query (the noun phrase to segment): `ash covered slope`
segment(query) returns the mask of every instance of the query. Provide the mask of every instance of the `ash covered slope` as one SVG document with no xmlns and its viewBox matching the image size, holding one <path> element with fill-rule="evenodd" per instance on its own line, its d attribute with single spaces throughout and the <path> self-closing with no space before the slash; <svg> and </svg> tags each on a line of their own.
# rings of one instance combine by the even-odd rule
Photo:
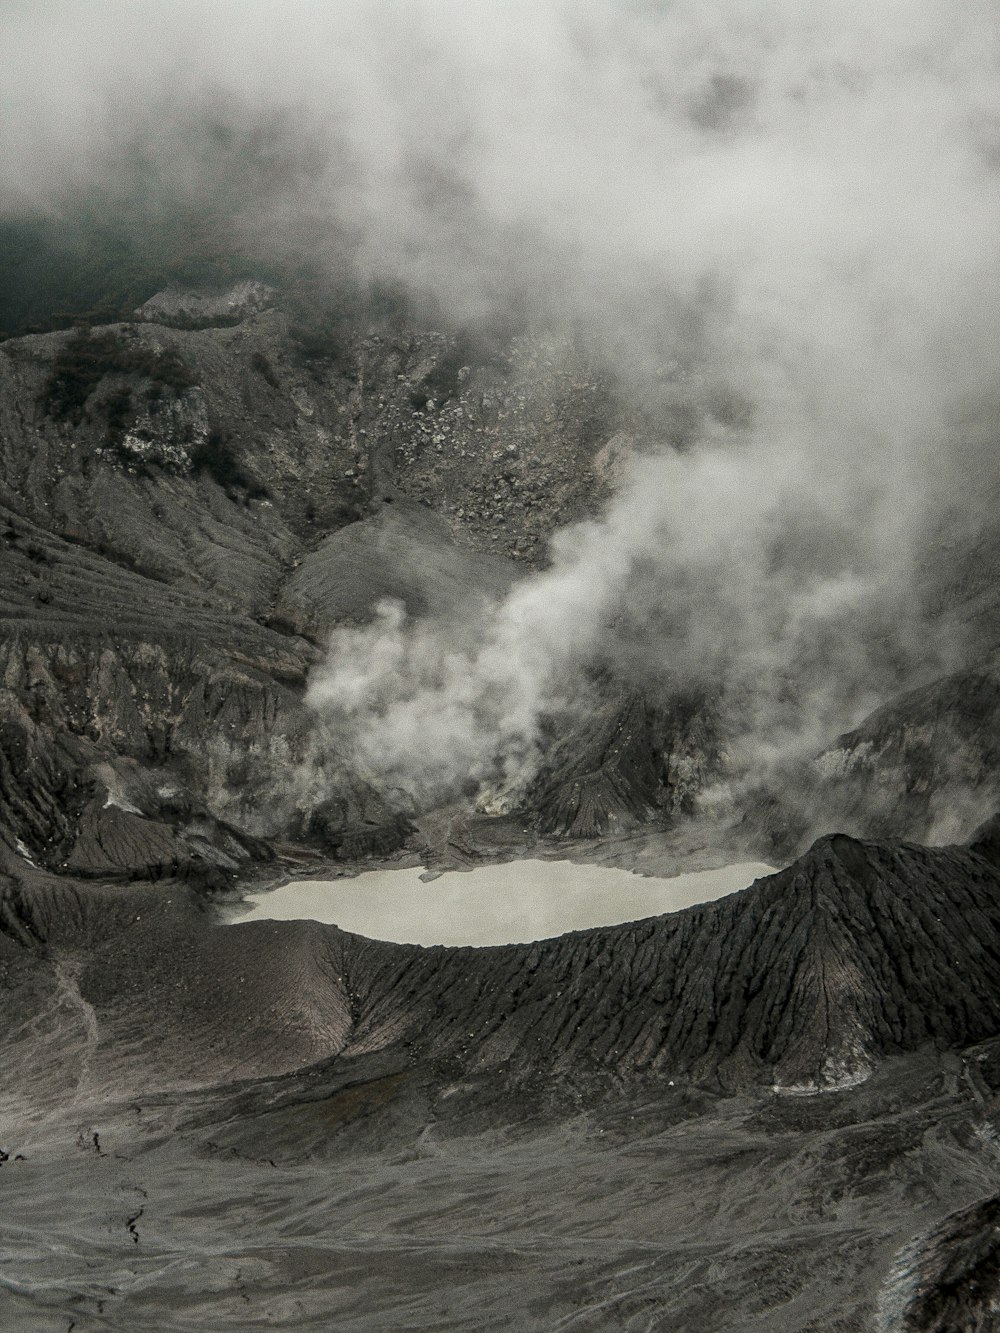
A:
<svg viewBox="0 0 1000 1333">
<path fill-rule="evenodd" d="M 186 867 L 193 875 L 232 871 L 266 837 L 312 835 L 333 849 L 346 839 L 354 854 L 394 849 L 401 826 L 390 806 L 326 751 L 318 761 L 317 791 L 289 791 L 288 774 L 308 757 L 315 724 L 301 705 L 306 677 L 332 624 L 366 620 L 381 597 L 395 597 L 414 613 L 460 617 L 510 585 L 518 558 L 531 560 L 555 524 L 580 513 L 588 498 L 588 462 L 597 447 L 598 386 L 561 367 L 552 349 L 522 341 L 487 356 L 449 335 L 352 328 L 317 339 L 274 308 L 241 310 L 215 327 L 169 327 L 172 306 L 153 302 L 135 323 L 7 340 L 0 350 L 0 835 L 48 868 L 98 876 L 143 877 Z"/>
<path fill-rule="evenodd" d="M 664 917 L 525 945 L 480 949 L 419 948 L 372 941 L 311 923 L 214 926 L 177 891 L 80 889 L 55 882 L 6 890 L 3 909 L 7 940 L 18 946 L 44 945 L 41 974 L 65 951 L 82 960 L 80 993 L 96 1010 L 100 1036 L 95 1060 L 110 1081 L 138 1076 L 135 1065 L 118 1066 L 130 1032 L 155 1032 L 143 1078 L 156 1084 L 280 1073 L 313 1061 L 394 1050 L 419 1066 L 449 1065 L 516 1078 L 605 1068 L 627 1077 L 641 1072 L 693 1078 L 728 1090 L 761 1084 L 835 1086 L 864 1078 L 883 1058 L 922 1047 L 958 1048 L 1000 1032 L 1000 881 L 990 840 L 973 849 L 875 845 L 837 836 L 821 840 L 798 862 L 735 896 Z"/>
<path fill-rule="evenodd" d="M 9 339 L 0 353 L 0 837 L 49 870 L 130 879 L 182 872 L 211 880 L 232 873 L 274 839 L 304 839 L 345 857 L 392 854 L 408 831 L 390 778 L 380 791 L 353 771 L 340 739 L 321 735 L 302 698 L 332 628 L 366 625 L 383 597 L 397 600 L 426 640 L 480 623 L 480 609 L 543 561 L 547 539 L 564 523 L 599 508 L 615 483 L 615 460 L 652 429 L 639 408 L 625 406 L 568 342 L 537 334 L 445 334 L 356 321 L 317 333 L 274 305 L 277 293 L 263 291 L 216 326 L 194 327 L 175 301 L 150 302 L 140 319 L 104 328 Z M 860 836 L 960 837 L 995 805 L 996 694 L 980 586 L 968 607 L 948 595 L 950 566 L 933 572 L 957 642 L 968 640 L 971 665 L 966 671 L 894 700 L 770 796 L 742 796 L 749 845 L 767 855 L 792 856 L 823 828 L 840 827 Z M 591 837 L 695 812 L 701 789 L 734 776 L 725 758 L 735 707 L 711 689 L 672 682 L 669 659 L 631 679 L 608 663 L 542 739 L 541 764 L 523 800 L 543 833 Z M 665 586 L 653 599 L 669 616 L 673 589 Z M 406 776 L 420 786 L 419 754 Z M 975 611 L 976 634 L 962 628 Z"/>
<path fill-rule="evenodd" d="M 15 1279 L 0 1290 L 0 1314 L 23 1329 L 156 1327 L 183 1330 L 272 1327 L 497 1327 L 550 1328 L 563 1319 L 582 1329 L 803 1330 L 894 1328 L 952 1327 L 986 1314 L 992 1283 L 1000 995 L 1000 885 L 994 829 L 969 848 L 928 849 L 824 838 L 793 866 L 734 897 L 668 917 L 517 947 L 449 950 L 388 945 L 308 922 L 216 926 L 182 885 L 79 887 L 29 870 L 6 880 L 0 907 L 1 1045 L 7 1072 L 5 1189 L 17 1222 L 0 1227 Z"/>
</svg>

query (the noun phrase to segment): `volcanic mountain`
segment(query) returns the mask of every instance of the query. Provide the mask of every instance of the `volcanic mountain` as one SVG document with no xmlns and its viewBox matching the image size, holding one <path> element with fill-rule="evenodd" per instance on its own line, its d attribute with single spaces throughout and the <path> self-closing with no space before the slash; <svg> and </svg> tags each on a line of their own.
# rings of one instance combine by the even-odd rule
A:
<svg viewBox="0 0 1000 1333">
<path fill-rule="evenodd" d="M 428 809 L 354 765 L 305 699 L 332 630 L 367 626 L 387 598 L 411 621 L 457 635 L 546 561 L 546 542 L 559 525 L 597 515 L 651 422 L 571 345 L 532 329 L 475 336 L 375 321 L 317 335 L 272 288 L 256 283 L 212 294 L 168 290 L 118 324 L 14 337 L 0 344 L 0 992 L 5 1078 L 1 1178 L 6 1190 L 2 1318 L 17 1329 L 429 1328 L 752 1329 L 987 1328 L 995 1295 L 996 1097 L 1000 1084 L 1000 852 L 992 823 L 963 845 L 920 846 L 946 808 L 971 816 L 996 808 L 995 585 L 964 558 L 927 576 L 968 650 L 954 672 L 903 691 L 796 770 L 783 787 L 745 785 L 721 817 L 703 812 L 727 765 L 727 710 L 710 688 L 655 691 L 603 664 L 589 675 L 584 702 L 547 718 L 533 774 L 512 800 Z M 739 895 L 658 918 L 516 946 L 450 949 L 387 944 L 307 921 L 222 924 L 219 901 L 308 865 L 354 869 L 406 851 L 430 866 L 541 852 L 666 864 L 704 844 L 798 859 Z"/>
<path fill-rule="evenodd" d="M 543 562 L 545 541 L 560 524 L 598 512 L 616 478 L 616 460 L 652 431 L 651 423 L 570 347 L 536 333 L 473 335 L 355 323 L 321 337 L 297 324 L 273 290 L 257 285 L 212 298 L 169 292 L 146 303 L 131 322 L 12 338 L 0 344 L 0 837 L 44 867 L 98 877 L 155 876 L 174 867 L 215 882 L 267 851 L 268 840 L 305 841 L 326 854 L 387 855 L 409 835 L 409 803 L 355 769 L 337 742 L 322 738 L 302 696 L 333 626 L 364 625 L 387 598 L 422 624 L 462 625 Z M 927 574 L 926 598 L 943 600 L 954 637 L 970 645 L 962 668 L 897 697 L 783 783 L 744 796 L 742 842 L 767 854 L 799 852 L 816 829 L 815 809 L 856 835 L 925 837 L 948 809 L 967 808 L 966 828 L 1000 802 L 993 780 L 996 713 L 990 583 L 958 577 L 956 562 Z M 585 706 L 560 718 L 523 802 L 525 823 L 544 834 L 590 837 L 689 815 L 701 791 L 726 777 L 727 721 L 712 690 L 656 690 L 604 671 L 591 680 Z M 291 769 L 314 774 L 291 792 Z"/>
<path fill-rule="evenodd" d="M 994 1249 L 979 1220 L 992 1206 L 1000 1064 L 1000 878 L 994 828 L 966 847 L 930 848 L 823 838 L 792 866 L 727 899 L 664 917 L 517 946 L 450 949 L 385 944 L 308 922 L 220 924 L 190 885 L 98 886 L 26 869 L 5 876 L 1 913 L 8 1269 L 3 1299 L 9 1326 L 204 1329 L 302 1319 L 360 1329 L 403 1318 L 414 1328 L 455 1325 L 544 1327 L 570 1315 L 582 1327 L 806 1328 L 945 1327 L 960 1300 L 965 1320 L 983 1319 L 993 1297 Z M 958 1297 L 953 1272 L 984 1275 Z M 518 1271 L 516 1295 L 498 1277 Z"/>
</svg>

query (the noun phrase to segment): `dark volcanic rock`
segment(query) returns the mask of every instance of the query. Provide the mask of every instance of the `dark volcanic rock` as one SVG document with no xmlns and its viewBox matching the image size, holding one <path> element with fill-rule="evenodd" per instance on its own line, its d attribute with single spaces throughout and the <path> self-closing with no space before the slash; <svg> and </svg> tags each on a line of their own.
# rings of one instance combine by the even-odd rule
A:
<svg viewBox="0 0 1000 1333">
<path fill-rule="evenodd" d="M 560 524 L 596 511 L 607 496 L 605 454 L 614 441 L 652 439 L 567 343 L 532 334 L 489 347 L 441 333 L 354 329 L 306 343 L 272 294 L 249 288 L 231 309 L 212 297 L 194 322 L 219 321 L 195 328 L 170 293 L 133 323 L 7 340 L 0 349 L 0 742 L 10 747 L 1 832 L 52 869 L 66 860 L 81 832 L 73 822 L 87 805 L 89 767 L 128 758 L 203 804 L 212 816 L 257 838 L 288 837 L 328 799 L 354 810 L 368 795 L 330 744 L 311 790 L 291 789 L 290 775 L 313 759 L 303 687 L 331 626 L 366 620 L 381 597 L 397 598 L 411 614 L 473 625 L 484 603 L 503 595 L 517 571 L 542 564 L 546 539 Z M 792 855 L 822 828 L 841 827 L 860 836 L 960 837 L 996 802 L 997 692 L 994 668 L 987 662 L 894 701 L 750 812 L 759 850 Z M 707 702 L 642 696 L 609 677 L 577 715 L 564 720 L 528 801 L 544 833 L 591 837 L 692 813 L 702 788 L 726 772 L 720 724 Z M 393 840 L 369 835 L 372 822 L 389 830 L 399 810 L 332 830 L 343 847 L 385 849 Z M 168 811 L 147 805 L 141 813 L 180 833 Z"/>
<path fill-rule="evenodd" d="M 358 809 L 345 810 L 343 800 L 331 800 L 318 805 L 303 822 L 299 830 L 302 836 L 342 860 L 353 861 L 371 857 L 387 857 L 399 850 L 414 831 L 414 827 L 404 815 L 392 812 L 374 791 L 367 791 L 368 800 Z"/>
<path fill-rule="evenodd" d="M 1000 877 L 984 859 L 967 850 L 883 849 L 839 837 L 821 840 L 801 861 L 743 893 L 663 918 L 505 949 L 417 951 L 371 943 L 344 946 L 359 957 L 350 966 L 352 977 L 365 977 L 362 1029 L 368 1038 L 395 1022 L 400 993 L 426 1012 L 425 1024 L 410 1018 L 418 1046 L 431 1038 L 434 1054 L 474 1052 L 476 1063 L 503 1067 L 605 1062 L 622 1072 L 647 1068 L 705 1079 L 730 1087 L 753 1083 L 836 1085 L 865 1075 L 879 1058 L 928 1043 L 959 1046 L 995 1033 L 1000 1025 Z"/>
<path fill-rule="evenodd" d="M 882 1328 L 914 1333 L 992 1333 L 997 1328 L 1000 1303 L 1000 1196 L 991 1196 L 947 1218 L 927 1236 L 909 1246 L 897 1260 L 883 1303 Z"/>
<path fill-rule="evenodd" d="M 816 801 L 844 826 L 868 829 L 870 836 L 953 837 L 986 816 L 997 804 L 1000 766 L 1000 671 L 987 662 L 977 669 L 958 672 L 901 695 L 871 715 L 855 730 L 840 737 L 815 763 Z"/>
<path fill-rule="evenodd" d="M 655 705 L 637 691 L 622 696 L 613 684 L 605 683 L 595 697 L 582 706 L 547 755 L 544 765 L 527 796 L 527 810 L 544 833 L 560 837 L 594 838 L 633 829 L 653 819 L 693 812 L 697 795 L 719 762 L 711 709 L 704 700 L 678 696 L 668 707 Z"/>
<path fill-rule="evenodd" d="M 592 838 L 633 828 L 649 820 L 664 805 L 665 771 L 663 734 L 664 720 L 637 695 L 588 709 L 557 744 L 528 796 L 528 809 L 536 812 L 541 831 L 559 836 Z"/>
<path fill-rule="evenodd" d="M 14 1328 L 495 1328 L 812 1330 L 925 1329 L 991 1329 L 1000 1292 L 995 1142 L 1000 1124 L 1000 839 L 995 820 L 963 847 L 929 848 L 823 836 L 793 865 L 736 896 L 661 918 L 498 949 L 424 949 L 366 939 L 311 922 L 220 924 L 205 898 L 272 854 L 269 840 L 296 836 L 343 860 L 394 854 L 414 833 L 391 799 L 350 772 L 303 705 L 304 686 L 331 626 L 367 620 L 386 596 L 435 621 L 471 625 L 522 569 L 538 567 L 553 528 L 595 511 L 644 430 L 565 341 L 523 335 L 490 347 L 444 333 L 343 330 L 333 339 L 292 329 L 274 291 L 252 283 L 235 292 L 160 294 L 128 325 L 10 340 L 0 348 L 0 1056 L 5 1072 L 0 1131 L 4 1191 L 0 1324 Z M 994 560 L 965 561 L 951 615 L 972 666 L 892 700 L 751 813 L 772 847 L 801 846 L 818 818 L 856 834 L 953 836 L 1000 801 L 1000 675 L 984 653 L 996 647 Z M 705 700 L 644 697 L 607 678 L 552 744 L 524 811 L 503 823 L 442 814 L 456 859 L 544 834 L 593 838 L 688 812 L 723 765 L 718 723 Z"/>
</svg>

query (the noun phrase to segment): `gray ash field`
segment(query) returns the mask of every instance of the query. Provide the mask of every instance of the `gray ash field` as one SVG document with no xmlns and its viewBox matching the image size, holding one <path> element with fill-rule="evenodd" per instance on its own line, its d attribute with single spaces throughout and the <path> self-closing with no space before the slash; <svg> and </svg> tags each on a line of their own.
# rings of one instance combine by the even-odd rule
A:
<svg viewBox="0 0 1000 1333">
<path fill-rule="evenodd" d="M 988 1333 L 1000 1326 L 1000 277 L 997 266 L 1000 22 L 986 5 L 945 12 L 927 0 L 810 6 L 513 2 L 491 23 L 452 3 L 256 4 L 53 2 L 5 7 L 0 169 L 0 1327 L 13 1333 L 222 1333 L 226 1330 L 578 1330 L 647 1333 Z M 308 920 L 231 922 L 246 893 L 377 869 L 462 871 L 522 858 L 668 875 L 758 863 L 779 868 L 741 892 L 664 915 L 491 948 L 397 945 Z"/>
<path fill-rule="evenodd" d="M 193 892 L 175 883 L 105 890 L 28 876 L 3 896 L 4 1163 L 3 1318 L 9 1328 L 579 1328 L 989 1328 L 1000 1263 L 994 1226 L 1000 1069 L 1000 874 L 991 830 L 974 848 L 927 849 L 824 839 L 795 865 L 729 898 L 672 915 L 521 946 L 469 949 L 388 945 L 304 921 L 221 926 Z"/>
</svg>

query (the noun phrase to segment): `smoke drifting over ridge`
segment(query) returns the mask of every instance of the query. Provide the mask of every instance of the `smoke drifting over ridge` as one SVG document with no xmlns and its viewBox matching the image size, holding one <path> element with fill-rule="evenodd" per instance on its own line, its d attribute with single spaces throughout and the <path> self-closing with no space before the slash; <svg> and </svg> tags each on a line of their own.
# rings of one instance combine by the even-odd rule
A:
<svg viewBox="0 0 1000 1333">
<path fill-rule="evenodd" d="M 436 624 L 408 624 L 390 607 L 372 628 L 338 633 L 311 695 L 373 775 L 431 801 L 473 779 L 522 782 L 533 768 L 542 716 L 580 688 L 592 663 L 667 689 L 699 680 L 730 698 L 746 764 L 816 745 L 905 683 L 947 664 L 952 649 L 922 623 L 912 568 L 935 523 L 970 491 L 989 493 L 996 482 L 992 433 L 959 431 L 958 418 L 980 415 L 998 385 L 996 226 L 1000 212 L 1000 20 L 986 3 L 948 12 L 930 3 L 615 4 L 512 0 L 488 11 L 455 3 L 164 5 L 149 13 L 120 5 L 8 5 L 13 80 L 4 93 L 6 193 L 22 209 L 64 208 L 68 193 L 113 176 L 129 124 L 178 191 L 211 191 L 211 156 L 200 155 L 199 116 L 246 132 L 267 125 L 298 150 L 298 169 L 239 207 L 238 226 L 264 246 L 306 236 L 361 277 L 395 281 L 464 321 L 518 304 L 540 323 L 578 327 L 634 395 L 687 400 L 697 423 L 682 453 L 665 446 L 639 456 L 606 518 L 559 534 L 548 571 L 523 583 L 458 640 Z M 736 415 L 714 412 L 719 397 L 744 405 Z"/>
</svg>

